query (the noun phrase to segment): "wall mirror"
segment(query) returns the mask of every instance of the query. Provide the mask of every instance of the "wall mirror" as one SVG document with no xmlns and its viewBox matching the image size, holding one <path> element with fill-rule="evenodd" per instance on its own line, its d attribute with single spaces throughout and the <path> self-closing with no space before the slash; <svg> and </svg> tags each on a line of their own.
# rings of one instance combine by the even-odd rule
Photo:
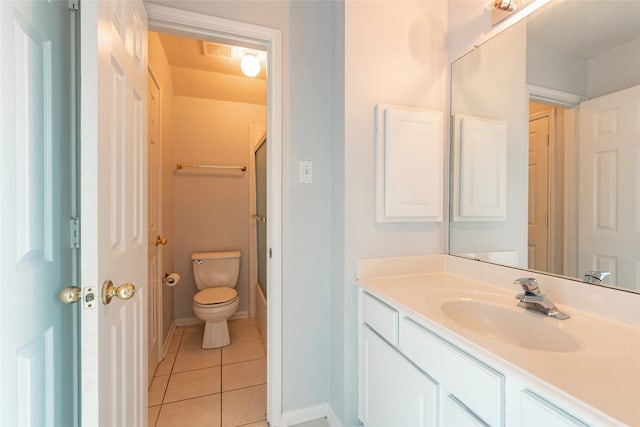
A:
<svg viewBox="0 0 640 427">
<path fill-rule="evenodd" d="M 557 0 L 549 3 L 452 63 L 451 100 L 450 254 L 567 277 L 594 284 L 609 286 L 632 292 L 640 292 L 640 1 L 589 1 Z"/>
</svg>

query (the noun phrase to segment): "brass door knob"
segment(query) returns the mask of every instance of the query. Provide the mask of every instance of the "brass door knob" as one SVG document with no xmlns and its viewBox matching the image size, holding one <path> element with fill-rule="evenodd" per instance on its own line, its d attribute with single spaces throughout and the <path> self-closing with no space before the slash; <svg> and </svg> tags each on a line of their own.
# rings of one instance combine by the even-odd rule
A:
<svg viewBox="0 0 640 427">
<path fill-rule="evenodd" d="M 60 298 L 63 303 L 68 304 L 73 304 L 81 299 L 81 288 L 76 286 L 70 286 L 72 287 L 67 287 L 63 289 L 60 293 Z"/>
<path fill-rule="evenodd" d="M 111 280 L 104 281 L 102 292 L 102 302 L 106 305 L 110 303 L 113 297 L 116 297 L 123 300 L 127 300 L 132 298 L 135 294 L 135 286 L 131 283 L 126 283 L 122 284 L 117 287 L 114 286 Z"/>
<path fill-rule="evenodd" d="M 155 244 L 156 246 L 161 245 L 166 245 L 167 243 L 167 239 L 160 236 L 157 236 Z"/>
</svg>

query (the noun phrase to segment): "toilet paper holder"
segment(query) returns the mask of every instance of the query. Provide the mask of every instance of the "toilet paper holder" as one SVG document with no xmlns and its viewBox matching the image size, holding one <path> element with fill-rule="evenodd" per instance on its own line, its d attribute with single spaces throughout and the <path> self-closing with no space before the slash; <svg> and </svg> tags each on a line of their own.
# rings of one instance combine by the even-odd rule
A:
<svg viewBox="0 0 640 427">
<path fill-rule="evenodd" d="M 163 283 L 171 287 L 176 285 L 180 280 L 180 276 L 178 273 L 174 273 L 170 274 L 169 273 L 165 273 L 163 277 Z"/>
</svg>

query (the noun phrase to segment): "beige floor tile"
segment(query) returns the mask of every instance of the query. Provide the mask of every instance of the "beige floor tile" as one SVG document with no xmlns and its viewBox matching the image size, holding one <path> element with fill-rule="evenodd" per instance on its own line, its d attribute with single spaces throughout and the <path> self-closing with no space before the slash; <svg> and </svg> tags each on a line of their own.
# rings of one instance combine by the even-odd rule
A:
<svg viewBox="0 0 640 427">
<path fill-rule="evenodd" d="M 266 384 L 222 393 L 222 427 L 230 427 L 239 426 L 264 420 L 266 419 Z"/>
<path fill-rule="evenodd" d="M 219 393 L 221 388 L 221 382 L 220 367 L 212 367 L 184 372 L 171 375 L 166 391 L 163 403 L 172 402 L 203 396 L 211 394 Z"/>
<path fill-rule="evenodd" d="M 228 320 L 228 324 L 230 328 L 237 327 L 252 326 L 257 327 L 257 319 L 255 318 L 244 318 L 240 319 Z"/>
<path fill-rule="evenodd" d="M 157 405 L 159 406 L 152 406 L 148 408 L 148 427 L 154 427 L 156 423 L 159 413 L 161 406 Z"/>
<path fill-rule="evenodd" d="M 222 348 L 222 363 L 226 364 L 257 359 L 265 357 L 265 351 L 261 340 L 252 340 L 250 341 L 232 342 L 231 345 Z"/>
<path fill-rule="evenodd" d="M 167 353 L 165 359 L 160 362 L 157 367 L 154 376 L 159 376 L 168 375 L 171 373 L 176 357 L 177 353 L 173 352 L 174 353 Z"/>
<path fill-rule="evenodd" d="M 183 336 L 182 339 L 179 352 L 180 351 L 193 350 L 197 350 L 202 348 L 202 341 L 203 337 L 202 334 L 189 334 Z"/>
<path fill-rule="evenodd" d="M 240 427 L 269 427 L 267 422 L 265 419 L 264 421 L 260 421 L 255 423 L 246 424 Z"/>
<path fill-rule="evenodd" d="M 221 415 L 221 394 L 206 396 L 163 405 L 160 411 L 156 427 L 219 427 Z"/>
<path fill-rule="evenodd" d="M 236 363 L 222 366 L 222 391 L 228 391 L 266 383 L 266 358 L 262 358 L 255 360 Z"/>
<path fill-rule="evenodd" d="M 183 336 L 174 335 L 171 340 L 170 344 L 167 351 L 169 353 L 174 353 L 178 351 L 182 337 Z"/>
<path fill-rule="evenodd" d="M 149 389 L 148 398 L 148 405 L 151 406 L 159 405 L 162 403 L 166 389 L 169 379 L 169 375 L 164 376 L 157 376 L 153 378 L 151 385 Z"/>
<path fill-rule="evenodd" d="M 261 339 L 260 333 L 256 322 L 252 319 L 244 319 L 240 320 L 232 321 L 241 323 L 229 323 L 229 327 L 230 337 L 232 343 L 236 342 L 254 340 Z M 252 320 L 252 322 L 246 322 L 243 320 Z"/>
<path fill-rule="evenodd" d="M 220 349 L 203 350 L 199 349 L 194 349 L 196 350 L 182 351 L 178 353 L 173 368 L 173 373 L 182 372 L 191 370 L 217 366 L 221 365 L 221 353 Z"/>
<path fill-rule="evenodd" d="M 201 323 L 201 324 L 189 326 L 184 327 L 184 335 L 203 333 L 204 329 L 204 323 Z"/>
</svg>

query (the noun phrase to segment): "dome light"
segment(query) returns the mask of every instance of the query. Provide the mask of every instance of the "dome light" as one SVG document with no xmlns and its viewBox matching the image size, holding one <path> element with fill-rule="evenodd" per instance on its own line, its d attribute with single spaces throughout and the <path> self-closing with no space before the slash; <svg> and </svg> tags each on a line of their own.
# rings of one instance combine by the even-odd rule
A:
<svg viewBox="0 0 640 427">
<path fill-rule="evenodd" d="M 245 53 L 241 61 L 241 67 L 242 71 L 246 76 L 250 77 L 254 77 L 258 75 L 260 71 L 261 66 L 258 58 L 254 53 Z"/>
</svg>

